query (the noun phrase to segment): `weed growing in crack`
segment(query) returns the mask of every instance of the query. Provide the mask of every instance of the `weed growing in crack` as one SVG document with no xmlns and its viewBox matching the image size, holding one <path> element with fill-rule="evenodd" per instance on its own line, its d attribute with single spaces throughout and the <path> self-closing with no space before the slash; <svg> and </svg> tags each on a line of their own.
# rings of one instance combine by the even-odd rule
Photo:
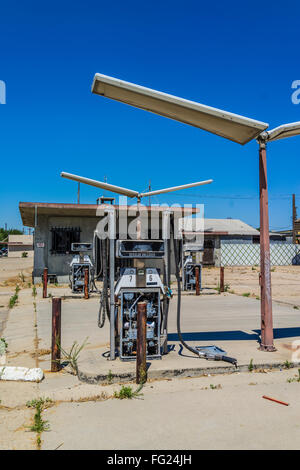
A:
<svg viewBox="0 0 300 470">
<path fill-rule="evenodd" d="M 10 297 L 8 307 L 11 309 L 15 306 L 18 301 L 18 295 L 16 292 L 14 295 Z"/>
<path fill-rule="evenodd" d="M 141 389 L 143 388 L 143 384 L 141 384 L 134 392 L 131 386 L 122 386 L 119 392 L 114 392 L 114 398 L 121 399 L 128 399 L 137 398 L 143 395 L 144 394 L 140 393 Z"/>
<path fill-rule="evenodd" d="M 289 383 L 296 382 L 300 382 L 300 369 L 298 369 L 298 378 L 297 376 L 293 378 L 288 379 L 287 382 Z"/>
<path fill-rule="evenodd" d="M 34 399 L 25 403 L 28 408 L 35 408 L 34 423 L 30 428 L 30 431 L 37 433 L 37 440 L 36 438 L 37 447 L 40 451 L 41 445 L 41 434 L 42 432 L 50 430 L 50 426 L 47 420 L 42 419 L 42 411 L 49 407 L 53 403 L 51 399 L 47 398 L 43 399 L 44 398 Z"/>
<path fill-rule="evenodd" d="M 70 366 L 72 374 L 74 375 L 78 375 L 78 360 L 80 353 L 82 350 L 88 343 L 87 344 L 88 336 L 83 342 L 80 346 L 76 340 L 73 344 L 69 352 L 63 349 L 61 345 L 57 343 L 57 345 L 59 348 L 62 354 L 63 358 L 63 362 Z"/>
</svg>

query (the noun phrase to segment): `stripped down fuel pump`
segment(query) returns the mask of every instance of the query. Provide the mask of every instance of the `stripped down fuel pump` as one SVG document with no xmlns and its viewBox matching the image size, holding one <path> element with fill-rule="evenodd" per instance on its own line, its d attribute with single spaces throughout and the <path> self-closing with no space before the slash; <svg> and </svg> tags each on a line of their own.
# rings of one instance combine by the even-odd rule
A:
<svg viewBox="0 0 300 470">
<path fill-rule="evenodd" d="M 103 285 L 100 295 L 100 303 L 98 317 L 98 326 L 103 327 L 107 316 L 110 322 L 110 359 L 114 360 L 117 346 L 119 357 L 123 360 L 136 358 L 137 328 L 137 303 L 143 301 L 147 303 L 147 313 L 146 354 L 148 359 L 160 357 L 168 352 L 167 342 L 168 338 L 168 317 L 170 297 L 172 296 L 170 263 L 171 257 L 171 240 L 173 240 L 173 250 L 177 284 L 177 330 L 178 338 L 183 347 L 199 357 L 211 360 L 225 361 L 236 365 L 236 359 L 226 356 L 225 352 L 214 346 L 210 347 L 193 347 L 186 343 L 181 332 L 181 282 L 180 271 L 182 263 L 182 240 L 177 238 L 174 227 L 174 214 L 171 209 L 163 212 L 163 216 L 168 214 L 171 230 L 170 237 L 166 237 L 163 232 L 163 240 L 141 240 L 139 227 L 136 240 L 114 239 L 115 227 L 115 207 L 104 207 L 108 220 L 108 233 L 112 233 L 111 237 L 96 242 L 99 246 L 94 246 L 94 253 L 99 253 L 100 263 L 100 269 L 96 266 L 97 277 L 103 281 Z M 124 195 L 137 198 L 139 214 L 141 198 L 145 197 L 211 183 L 213 180 L 209 180 L 143 193 L 122 187 L 63 172 L 61 176 L 76 181 Z M 162 272 L 158 269 L 157 262 L 162 261 Z"/>
<path fill-rule="evenodd" d="M 138 302 L 142 301 L 146 302 L 146 312 L 147 316 L 146 329 L 146 351 L 148 359 L 161 358 L 161 336 L 160 332 L 162 315 L 161 312 L 162 305 L 161 296 L 164 296 L 166 292 L 160 277 L 158 268 L 145 266 L 145 259 L 151 260 L 163 258 L 164 254 L 164 241 L 134 240 L 118 240 L 116 248 L 116 256 L 121 262 L 124 261 L 132 260 L 133 267 L 120 267 L 120 276 L 115 287 L 115 295 L 118 300 L 118 344 L 119 356 L 121 360 L 131 359 L 135 359 L 137 346 L 137 328 Z"/>
</svg>

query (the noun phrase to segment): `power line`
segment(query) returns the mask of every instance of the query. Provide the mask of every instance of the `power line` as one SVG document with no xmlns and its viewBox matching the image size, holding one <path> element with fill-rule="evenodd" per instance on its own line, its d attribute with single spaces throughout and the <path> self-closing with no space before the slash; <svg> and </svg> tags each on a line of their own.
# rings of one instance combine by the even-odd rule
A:
<svg viewBox="0 0 300 470">
<path fill-rule="evenodd" d="M 234 195 L 212 195 L 196 193 L 191 194 L 191 193 L 187 194 L 182 192 L 181 194 L 175 194 L 174 192 L 173 196 L 179 197 L 184 198 L 182 197 L 202 198 L 202 199 L 206 198 L 217 199 L 225 199 L 244 200 L 258 200 L 259 196 L 248 195 L 244 196 Z M 282 199 L 285 200 L 290 200 L 291 195 L 276 195 L 272 196 L 269 196 L 269 199 L 276 200 Z M 297 196 L 300 197 L 300 195 Z"/>
</svg>

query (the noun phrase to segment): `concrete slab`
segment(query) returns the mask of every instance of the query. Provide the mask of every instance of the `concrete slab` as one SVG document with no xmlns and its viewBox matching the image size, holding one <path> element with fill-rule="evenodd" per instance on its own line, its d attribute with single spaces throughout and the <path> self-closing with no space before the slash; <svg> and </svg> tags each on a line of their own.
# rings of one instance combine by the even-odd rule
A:
<svg viewBox="0 0 300 470">
<path fill-rule="evenodd" d="M 276 353 L 259 352 L 260 304 L 258 300 L 225 293 L 220 295 L 183 296 L 182 301 L 182 330 L 185 341 L 194 346 L 216 345 L 226 351 L 229 356 L 236 357 L 241 370 L 247 370 L 251 359 L 259 367 L 280 367 L 286 360 L 291 361 L 291 350 L 286 347 L 300 337 L 300 312 L 287 305 L 274 303 L 274 320 Z M 109 324 L 108 320 L 102 330 L 97 327 L 98 299 L 94 297 L 88 300 L 80 299 L 68 299 L 63 301 L 62 312 L 62 347 L 69 349 L 75 340 L 81 344 L 87 336 L 89 343 L 81 353 L 78 364 L 79 368 L 79 379 L 93 383 L 108 381 L 107 376 L 112 374 L 111 381 L 132 381 L 135 376 L 135 362 L 108 361 L 105 356 L 109 349 Z M 178 375 L 195 376 L 207 373 L 215 373 L 234 372 L 234 368 L 225 363 L 200 359 L 181 347 L 176 330 L 176 296 L 171 303 L 169 318 L 169 353 L 160 360 L 154 360 L 149 363 L 149 378 L 173 377 Z M 39 347 L 46 350 L 50 348 L 51 340 L 51 299 L 46 299 L 39 302 L 38 309 L 38 325 Z M 50 356 L 44 356 L 39 366 L 50 369 Z"/>
<path fill-rule="evenodd" d="M 293 370 L 268 373 L 249 373 L 192 379 L 177 379 L 146 384 L 139 399 L 123 400 L 112 399 L 82 403 L 62 403 L 49 409 L 43 414 L 43 418 L 49 420 L 50 431 L 42 434 L 42 449 L 76 450 L 85 449 L 106 450 L 123 449 L 249 449 L 298 449 L 300 436 L 299 413 L 299 382 L 287 383 L 294 375 Z M 262 399 L 263 394 L 288 402 L 290 406 L 284 406 Z"/>
</svg>

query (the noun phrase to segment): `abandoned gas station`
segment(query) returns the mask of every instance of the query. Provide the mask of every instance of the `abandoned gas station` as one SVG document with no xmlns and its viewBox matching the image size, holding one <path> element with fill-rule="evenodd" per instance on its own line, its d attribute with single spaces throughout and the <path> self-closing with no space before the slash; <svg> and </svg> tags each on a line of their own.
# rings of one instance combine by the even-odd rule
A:
<svg viewBox="0 0 300 470">
<path fill-rule="evenodd" d="M 181 332 L 181 290 L 198 288 L 204 242 L 186 244 L 187 251 L 175 225 L 175 219 L 184 217 L 181 210 L 158 210 L 158 237 L 148 238 L 148 219 L 153 210 L 141 206 L 141 198 L 212 183 L 212 179 L 143 193 L 74 174 L 62 172 L 61 176 L 69 180 L 107 190 L 137 200 L 136 238 L 129 240 L 121 236 L 122 232 L 117 230 L 116 219 L 120 218 L 121 207 L 109 206 L 19 203 L 24 224 L 36 227 L 34 277 L 40 277 L 46 267 L 50 276 L 60 274 L 64 282 L 66 266 L 72 265 L 72 286 L 73 292 L 96 288 L 94 280 L 99 277 L 103 280 L 98 318 L 98 327 L 103 328 L 106 316 L 110 321 L 110 360 L 115 360 L 117 354 L 121 360 L 137 359 L 137 376 L 141 379 L 139 366 L 146 372 L 145 358 L 159 358 L 168 353 L 168 314 L 172 296 L 171 283 L 171 274 L 175 273 L 177 284 L 177 334 L 183 348 L 201 358 L 223 361 L 236 365 L 238 361 L 213 345 L 207 349 L 188 344 Z M 260 351 L 275 351 L 274 343 L 271 284 L 271 274 L 266 157 L 267 142 L 299 134 L 300 123 L 293 123 L 268 131 L 268 124 L 206 106 L 100 74 L 96 74 L 92 87 L 93 93 L 194 126 L 243 145 L 256 138 L 259 143 L 260 217 L 260 262 L 261 318 Z M 101 219 L 106 219 L 109 236 L 104 240 L 97 230 L 99 213 Z M 92 246 L 96 269 L 87 253 Z M 254 230 L 247 235 L 251 237 L 259 235 Z M 228 232 L 219 232 L 219 236 L 228 236 Z M 126 232 L 131 219 L 127 217 Z M 126 216 L 129 209 L 125 206 Z M 71 259 L 77 249 L 78 253 Z"/>
</svg>

